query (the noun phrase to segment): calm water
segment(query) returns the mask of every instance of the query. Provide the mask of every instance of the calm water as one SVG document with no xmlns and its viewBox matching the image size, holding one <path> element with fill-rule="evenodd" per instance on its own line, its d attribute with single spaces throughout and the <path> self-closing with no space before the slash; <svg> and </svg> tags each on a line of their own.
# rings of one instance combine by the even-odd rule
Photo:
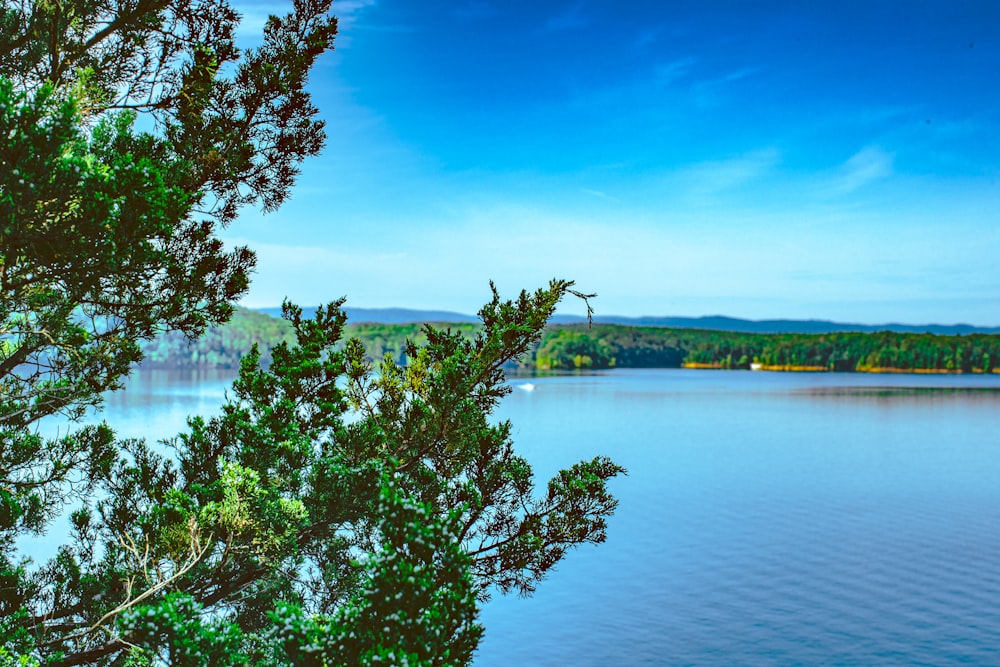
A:
<svg viewBox="0 0 1000 667">
<path fill-rule="evenodd" d="M 517 449 L 535 465 L 541 483 L 560 468 L 597 454 L 608 454 L 631 472 L 612 485 L 621 502 L 605 545 L 578 549 L 527 599 L 495 597 L 482 611 L 487 633 L 476 660 L 477 667 L 523 665 L 903 665 L 1000 664 L 1000 390 L 1000 376 L 895 376 L 648 370 L 582 376 L 514 379 L 515 392 L 503 403 L 499 416 L 513 420 Z M 192 412 L 211 413 L 221 400 L 229 379 L 225 375 L 177 376 L 150 371 L 136 378 L 128 392 L 110 399 L 106 418 L 126 435 L 160 437 L 174 434 Z"/>
</svg>

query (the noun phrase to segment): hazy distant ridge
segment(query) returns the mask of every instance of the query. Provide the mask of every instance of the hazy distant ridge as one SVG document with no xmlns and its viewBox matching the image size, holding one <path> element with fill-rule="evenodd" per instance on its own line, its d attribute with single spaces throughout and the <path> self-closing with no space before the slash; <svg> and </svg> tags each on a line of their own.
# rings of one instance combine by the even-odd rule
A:
<svg viewBox="0 0 1000 667">
<path fill-rule="evenodd" d="M 944 325 L 936 324 L 914 325 L 892 323 L 876 325 L 841 323 L 825 320 L 751 320 L 721 316 L 687 317 L 653 316 L 632 317 L 609 315 L 596 315 L 593 321 L 600 323 L 636 326 L 701 329 L 753 333 L 795 333 L 816 334 L 842 332 L 866 332 L 889 331 L 904 333 L 930 333 L 938 335 L 962 335 L 974 333 L 1000 334 L 1000 327 L 980 327 L 964 324 Z M 365 308 L 348 306 L 345 310 L 351 323 L 375 323 L 396 324 L 420 322 L 476 322 L 477 317 L 451 311 L 421 310 L 398 308 Z M 557 315 L 552 318 L 553 323 L 579 323 L 587 321 L 584 316 Z M 277 317 L 281 315 L 281 307 L 268 307 L 254 310 Z M 305 313 L 313 312 L 316 308 L 303 308 Z"/>
<path fill-rule="evenodd" d="M 649 326 L 673 328 L 690 328 L 753 333 L 796 333 L 815 334 L 845 332 L 866 332 L 891 331 L 901 333 L 930 333 L 940 335 L 961 335 L 975 333 L 1000 334 L 1000 327 L 980 327 L 964 324 L 945 325 L 935 324 L 913 325 L 894 323 L 871 325 L 852 323 L 841 323 L 825 320 L 748 320 L 723 316 L 685 317 L 657 317 L 647 316 L 635 318 L 611 315 L 594 317 L 595 322 L 633 326 Z M 561 323 L 586 322 L 583 316 L 555 316 L 552 322 Z"/>
<path fill-rule="evenodd" d="M 370 323 L 399 324 L 430 322 L 478 322 L 478 317 L 450 311 L 428 310 L 417 310 L 401 308 L 365 308 L 348 306 L 344 308 L 349 320 L 351 324 Z M 280 318 L 282 311 L 281 306 L 252 309 L 258 312 Z M 303 307 L 303 314 L 308 316 L 315 312 L 316 307 Z"/>
</svg>

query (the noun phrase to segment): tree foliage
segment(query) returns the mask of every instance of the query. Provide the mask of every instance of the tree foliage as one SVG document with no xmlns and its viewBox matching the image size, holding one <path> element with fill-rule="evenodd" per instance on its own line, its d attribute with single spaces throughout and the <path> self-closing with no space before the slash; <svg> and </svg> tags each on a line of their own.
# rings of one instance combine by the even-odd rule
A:
<svg viewBox="0 0 1000 667">
<path fill-rule="evenodd" d="M 294 306 L 285 307 L 298 341 L 274 347 L 270 367 L 262 368 L 256 348 L 245 358 L 230 397 L 217 418 L 191 418 L 188 431 L 155 447 L 138 440 L 112 442 L 112 465 L 89 476 L 100 493 L 73 513 L 73 538 L 43 570 L 11 574 L 15 587 L 5 589 L 4 612 L 14 619 L 6 630 L 44 657 L 67 656 L 55 664 L 86 664 L 130 651 L 171 664 L 214 664 L 220 654 L 237 664 L 376 664 L 391 653 L 399 664 L 467 664 L 482 630 L 475 624 L 476 604 L 494 590 L 528 593 L 574 545 L 602 542 L 615 503 L 606 482 L 624 470 L 603 457 L 581 462 L 561 472 L 537 495 L 530 464 L 514 452 L 509 422 L 494 423 L 489 415 L 509 389 L 502 368 L 535 345 L 548 316 L 571 284 L 559 281 L 510 303 L 495 296 L 481 313 L 484 325 L 472 341 L 455 332 L 426 327 L 427 346 L 410 345 L 406 367 L 388 358 L 374 366 L 356 338 L 340 344 L 345 320 L 335 303 L 306 320 Z"/>
<path fill-rule="evenodd" d="M 0 526 L 0 665 L 248 665 L 467 664 L 481 634 L 476 608 L 494 590 L 528 593 L 573 545 L 602 542 L 615 503 L 606 483 L 623 469 L 603 457 L 573 465 L 536 494 L 530 465 L 514 453 L 509 426 L 490 414 L 507 391 L 502 370 L 536 345 L 548 318 L 573 285 L 565 280 L 507 302 L 494 291 L 475 336 L 427 327 L 425 345 L 407 344 L 405 366 L 388 357 L 373 366 L 359 340 L 344 340 L 345 319 L 336 301 L 307 319 L 294 305 L 284 308 L 293 335 L 270 350 L 269 360 L 256 346 L 239 360 L 240 373 L 219 416 L 190 418 L 187 431 L 160 443 L 118 438 L 109 424 L 80 425 L 106 390 L 115 389 L 161 331 L 196 337 L 232 316 L 234 300 L 244 293 L 255 258 L 246 248 L 226 249 L 216 235 L 247 204 L 273 209 L 286 198 L 301 161 L 321 149 L 324 131 L 303 85 L 316 58 L 331 47 L 336 28 L 326 0 L 295 0 L 290 15 L 269 20 L 260 47 L 240 52 L 233 40 L 239 17 L 226 0 L 1 0 L 0 5 Z M 60 515 L 69 518 L 71 532 L 50 560 L 37 564 L 19 554 L 23 538 L 45 532 Z"/>
<path fill-rule="evenodd" d="M 49 415 L 79 418 L 141 358 L 139 343 L 168 328 L 193 337 L 232 315 L 232 301 L 245 292 L 255 257 L 245 248 L 225 249 L 215 232 L 233 219 L 240 205 L 256 202 L 273 208 L 286 196 L 300 160 L 320 149 L 324 135 L 303 87 L 311 62 L 331 45 L 336 25 L 323 2 L 298 2 L 292 15 L 269 22 L 262 47 L 241 54 L 232 40 L 238 16 L 225 2 L 188 0 L 54 1 L 25 3 L 8 0 L 0 4 L 0 406 L 0 498 L 12 529 L 40 529 L 75 491 L 88 491 L 91 469 L 110 465 L 109 431 L 91 428 L 53 442 L 44 442 L 32 427 Z M 136 117 L 141 113 L 152 131 L 136 131 Z"/>
</svg>

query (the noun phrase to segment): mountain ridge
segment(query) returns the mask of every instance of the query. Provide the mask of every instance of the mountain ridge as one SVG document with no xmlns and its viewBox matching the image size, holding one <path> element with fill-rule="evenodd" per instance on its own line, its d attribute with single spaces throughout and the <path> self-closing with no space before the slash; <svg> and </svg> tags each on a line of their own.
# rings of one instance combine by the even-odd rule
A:
<svg viewBox="0 0 1000 667">
<path fill-rule="evenodd" d="M 637 316 L 595 315 L 593 319 L 595 323 L 640 327 L 699 329 L 748 333 L 788 333 L 819 334 L 845 332 L 857 332 L 872 333 L 882 331 L 902 333 L 928 333 L 940 335 L 1000 334 L 1000 327 L 983 327 L 961 323 L 953 324 L 913 324 L 893 323 L 873 325 L 817 319 L 798 320 L 792 319 L 776 319 L 754 320 L 717 315 L 696 317 L 664 316 Z M 444 310 L 425 310 L 402 308 L 370 308 L 346 306 L 344 310 L 350 323 L 371 323 L 394 324 L 431 322 L 440 323 L 458 323 L 479 321 L 475 316 Z M 587 321 L 585 316 L 556 314 L 550 321 L 554 324 L 581 324 Z M 249 309 L 276 317 L 282 316 L 280 306 Z M 315 307 L 302 309 L 305 315 L 315 311 Z"/>
</svg>

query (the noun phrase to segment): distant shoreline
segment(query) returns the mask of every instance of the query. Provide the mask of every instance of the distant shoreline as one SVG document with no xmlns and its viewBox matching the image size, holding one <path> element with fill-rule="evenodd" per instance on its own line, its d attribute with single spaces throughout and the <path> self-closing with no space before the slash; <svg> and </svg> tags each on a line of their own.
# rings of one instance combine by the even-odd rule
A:
<svg viewBox="0 0 1000 667">
<path fill-rule="evenodd" d="M 997 374 L 1000 367 L 1000 334 L 945 335 L 889 332 L 845 332 L 821 334 L 740 332 L 682 328 L 640 327 L 596 323 L 592 324 L 553 324 L 547 327 L 538 342 L 517 365 L 522 368 L 541 371 L 590 370 L 617 368 L 679 368 L 764 370 L 782 372 L 856 372 L 894 374 Z M 295 342 L 290 323 L 258 312 L 238 308 L 232 320 L 222 327 L 212 328 L 195 342 L 171 332 L 144 343 L 145 368 L 236 368 L 256 344 L 263 365 L 270 362 L 270 350 L 275 344 Z M 407 341 L 420 346 L 427 341 L 423 324 L 347 324 L 344 337 L 358 337 L 372 361 L 388 356 L 401 365 L 407 364 Z M 454 333 L 472 340 L 481 326 L 470 322 L 443 325 Z"/>
</svg>

